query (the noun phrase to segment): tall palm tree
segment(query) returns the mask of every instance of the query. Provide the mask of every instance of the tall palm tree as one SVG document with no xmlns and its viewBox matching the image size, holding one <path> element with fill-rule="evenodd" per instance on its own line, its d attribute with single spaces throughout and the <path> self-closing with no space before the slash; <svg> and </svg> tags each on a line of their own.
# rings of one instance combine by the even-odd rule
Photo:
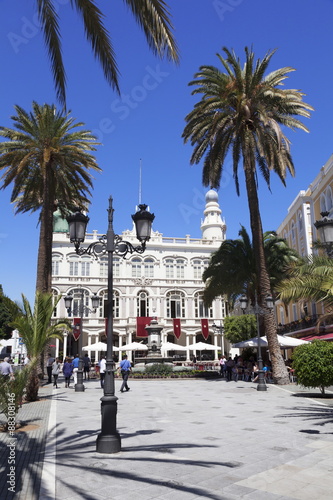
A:
<svg viewBox="0 0 333 500">
<path fill-rule="evenodd" d="M 0 143 L 0 169 L 3 173 L 0 179 L 3 189 L 14 183 L 11 200 L 16 206 L 16 213 L 40 210 L 40 233 L 37 268 L 37 278 L 36 287 L 38 291 L 47 292 L 51 290 L 52 255 L 53 214 L 57 203 L 69 207 L 74 204 L 81 207 L 87 205 L 93 178 L 89 170 L 101 171 L 97 164 L 96 160 L 90 151 L 95 151 L 96 139 L 89 131 L 81 129 L 83 123 L 75 123 L 74 119 L 69 116 L 70 112 L 63 114 L 55 109 L 54 105 L 40 105 L 33 101 L 32 112 L 28 113 L 19 106 L 15 106 L 17 115 L 12 117 L 16 129 L 0 127 L 0 135 L 8 140 Z"/>
<path fill-rule="evenodd" d="M 148 45 L 158 56 L 163 57 L 165 53 L 169 59 L 178 62 L 179 57 L 176 43 L 172 33 L 173 27 L 170 20 L 170 14 L 165 0 L 123 0 L 144 32 Z M 111 86 L 119 92 L 119 73 L 112 43 L 108 31 L 103 22 L 105 16 L 98 7 L 96 0 L 71 0 L 72 7 L 76 9 L 83 22 L 86 37 L 90 43 L 95 56 L 101 64 L 105 77 Z M 61 103 L 65 106 L 66 98 L 66 78 L 62 55 L 59 19 L 56 0 L 36 0 L 39 20 L 44 34 L 44 38 L 51 62 L 57 95 Z"/>
<path fill-rule="evenodd" d="M 239 233 L 240 238 L 235 240 L 229 239 L 225 240 L 217 251 L 212 254 L 209 265 L 202 275 L 205 282 L 204 299 L 207 306 L 210 306 L 213 301 L 217 296 L 225 295 L 230 303 L 233 304 L 238 296 L 245 293 L 253 306 L 255 302 L 255 292 L 258 288 L 254 248 L 245 227 L 241 226 Z M 278 237 L 274 231 L 269 231 L 264 233 L 263 237 L 264 241 L 264 250 L 271 288 L 274 296 L 277 285 L 284 279 L 291 263 L 301 261 L 298 253 L 288 245 L 285 239 Z"/>
<path fill-rule="evenodd" d="M 193 81 L 189 85 L 196 87 L 191 94 L 202 94 L 202 98 L 186 117 L 186 124 L 183 134 L 185 142 L 190 140 L 194 148 L 191 158 L 191 164 L 199 163 L 204 156 L 203 185 L 218 188 L 227 154 L 231 153 L 237 194 L 239 195 L 238 167 L 241 159 L 245 178 L 258 283 L 257 291 L 259 304 L 266 312 L 264 318 L 274 376 L 277 383 L 287 383 L 289 379 L 278 343 L 273 313 L 269 313 L 265 303 L 265 297 L 271 293 L 270 281 L 265 258 L 262 226 L 257 188 L 257 166 L 268 186 L 270 185 L 270 172 L 274 170 L 284 184 L 287 171 L 294 175 L 294 167 L 290 151 L 290 142 L 283 132 L 281 127 L 309 131 L 296 116 L 309 117 L 312 107 L 302 101 L 303 95 L 300 91 L 291 89 L 281 89 L 281 85 L 293 68 L 288 67 L 282 68 L 265 75 L 269 63 L 275 51 L 269 52 L 254 64 L 254 52 L 245 47 L 246 62 L 243 67 L 233 51 L 223 48 L 226 57 L 217 56 L 225 71 L 213 66 L 201 66 Z"/>
<path fill-rule="evenodd" d="M 18 329 L 27 349 L 27 353 L 30 357 L 29 370 L 29 376 L 26 391 L 26 397 L 28 401 L 34 401 L 38 399 L 39 380 L 38 375 L 38 361 L 40 356 L 52 338 L 57 338 L 61 339 L 63 330 L 70 327 L 69 323 L 64 320 L 55 324 L 51 324 L 54 309 L 61 298 L 60 296 L 54 300 L 53 293 L 42 293 L 37 291 L 35 297 L 34 310 L 32 311 L 31 307 L 26 297 L 22 294 L 23 304 L 23 313 L 16 318 L 12 323 L 13 327 Z"/>
</svg>

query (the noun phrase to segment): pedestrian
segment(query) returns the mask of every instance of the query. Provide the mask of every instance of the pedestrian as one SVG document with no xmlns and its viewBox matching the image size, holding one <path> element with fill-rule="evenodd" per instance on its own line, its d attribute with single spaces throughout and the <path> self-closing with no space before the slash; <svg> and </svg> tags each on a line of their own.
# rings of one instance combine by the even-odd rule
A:
<svg viewBox="0 0 333 500">
<path fill-rule="evenodd" d="M 233 361 L 231 357 L 229 357 L 227 362 L 226 363 L 226 368 L 227 382 L 231 381 L 232 379 L 232 371 L 235 364 L 234 359 Z"/>
<path fill-rule="evenodd" d="M 48 353 L 47 363 L 46 363 L 48 379 L 48 383 L 51 383 L 52 381 L 52 366 L 55 360 L 54 357 L 52 357 L 51 353 Z"/>
<path fill-rule="evenodd" d="M 58 389 L 57 382 L 60 371 L 60 367 L 61 367 L 59 358 L 55 358 L 57 359 L 53 362 L 52 368 L 53 382 L 53 386 Z"/>
<path fill-rule="evenodd" d="M 123 381 L 120 390 L 120 392 L 124 392 L 124 388 L 128 392 L 130 389 L 127 384 L 128 377 L 131 370 L 131 364 L 129 360 L 127 359 L 127 355 L 125 355 L 123 360 L 120 363 L 119 369 L 120 369 Z"/>
<path fill-rule="evenodd" d="M 226 357 L 223 355 L 222 355 L 219 362 L 220 366 L 220 376 L 223 377 L 224 377 L 226 368 Z"/>
<path fill-rule="evenodd" d="M 0 365 L 0 372 L 2 376 L 6 379 L 8 379 L 12 377 L 13 375 L 13 370 L 11 365 L 9 362 L 9 357 L 5 357 L 3 361 Z"/>
<path fill-rule="evenodd" d="M 87 377 L 89 381 L 90 379 L 90 373 L 91 361 L 87 353 L 86 353 L 83 359 L 84 374 L 84 378 L 86 381 Z"/>
<path fill-rule="evenodd" d="M 63 374 L 65 378 L 65 387 L 68 388 L 70 387 L 70 381 L 73 371 L 73 366 L 71 361 L 69 358 L 65 358 L 63 368 Z"/>
<path fill-rule="evenodd" d="M 77 374 L 79 366 L 79 356 L 80 355 L 76 354 L 74 360 L 72 362 L 73 369 L 74 385 L 78 384 L 77 383 Z"/>
<path fill-rule="evenodd" d="M 102 389 L 104 386 L 104 381 L 106 369 L 106 363 L 105 356 L 102 356 L 100 361 L 99 364 L 100 383 Z"/>
</svg>

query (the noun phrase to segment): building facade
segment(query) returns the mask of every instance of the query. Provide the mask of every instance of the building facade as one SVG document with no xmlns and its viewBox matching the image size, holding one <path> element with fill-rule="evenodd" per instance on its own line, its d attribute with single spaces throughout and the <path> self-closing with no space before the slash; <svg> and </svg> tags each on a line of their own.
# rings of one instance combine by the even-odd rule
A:
<svg viewBox="0 0 333 500">
<path fill-rule="evenodd" d="M 209 309 L 204 306 L 202 298 L 203 288 L 202 273 L 208 265 L 211 253 L 217 250 L 226 237 L 226 224 L 221 215 L 217 191 L 209 190 L 206 195 L 206 201 L 201 228 L 202 235 L 200 239 L 195 239 L 187 235 L 183 238 L 163 236 L 160 232 L 154 230 L 143 255 L 133 254 L 125 259 L 114 254 L 113 277 L 114 299 L 114 345 L 120 347 L 133 341 L 145 341 L 146 334 L 144 327 L 155 316 L 162 327 L 162 342 L 168 341 L 185 346 L 203 340 L 216 346 L 212 351 L 213 357 L 217 360 L 218 353 L 225 350 L 223 335 L 220 329 L 212 329 L 213 324 L 222 325 L 226 312 L 223 298 L 217 298 Z M 73 325 L 78 324 L 82 313 L 82 346 L 88 346 L 97 342 L 106 340 L 105 334 L 108 264 L 107 254 L 96 259 L 88 255 L 78 256 L 69 240 L 67 222 L 56 215 L 54 225 L 53 250 L 52 288 L 55 296 L 65 296 L 69 294 L 73 295 L 72 308 Z M 69 332 L 65 335 L 63 345 L 57 344 L 57 351 L 60 356 L 77 353 L 78 341 L 74 340 L 73 332 Z M 122 232 L 121 237 L 134 245 L 138 245 L 134 229 Z M 64 300 L 60 300 L 54 314 L 55 318 L 62 318 L 67 316 Z M 96 230 L 86 236 L 84 247 L 97 240 L 102 236 Z M 99 306 L 96 311 L 91 311 L 91 296 L 95 294 L 99 297 Z M 88 353 L 93 360 L 99 359 L 99 353 L 91 349 Z M 189 360 L 190 351 L 186 351 Z"/>
<path fill-rule="evenodd" d="M 314 225 L 315 221 L 320 220 L 323 212 L 328 213 L 328 218 L 333 218 L 333 198 L 332 194 L 333 186 L 333 155 L 332 155 L 309 186 L 306 191 L 301 191 L 288 209 L 287 215 L 277 230 L 278 235 L 286 239 L 290 247 L 296 249 L 300 255 L 306 257 L 316 254 L 318 251 L 313 248 L 313 242 L 319 239 L 317 231 Z M 282 304 L 277 304 L 277 310 L 276 310 L 280 333 L 297 333 L 298 336 L 314 333 L 316 324 L 319 316 L 325 313 L 322 303 L 318 303 L 306 301 L 300 301 L 297 303 L 290 304 L 286 307 Z"/>
</svg>

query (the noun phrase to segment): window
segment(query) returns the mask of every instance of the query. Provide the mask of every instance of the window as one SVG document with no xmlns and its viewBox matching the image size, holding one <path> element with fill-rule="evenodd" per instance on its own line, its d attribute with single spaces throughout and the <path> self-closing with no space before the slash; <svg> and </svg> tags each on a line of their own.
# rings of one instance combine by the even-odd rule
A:
<svg viewBox="0 0 333 500">
<path fill-rule="evenodd" d="M 167 312 L 166 316 L 169 318 L 181 318 L 185 317 L 185 296 L 183 292 L 173 291 L 172 292 L 168 292 L 166 297 L 167 299 L 166 303 L 167 307 Z"/>
<path fill-rule="evenodd" d="M 280 306 L 279 310 L 280 316 L 280 322 L 283 326 L 285 323 L 285 311 L 283 306 Z"/>
<path fill-rule="evenodd" d="M 90 301 L 90 295 L 89 291 L 82 289 L 79 288 L 77 289 L 72 290 L 73 299 L 71 308 L 72 310 L 72 316 L 76 317 L 80 317 L 82 311 L 83 317 L 88 317 L 89 313 Z"/>
<path fill-rule="evenodd" d="M 330 187 L 329 186 L 326 190 L 326 208 L 329 213 L 332 209 L 333 204 L 332 199 L 332 191 Z"/>
<path fill-rule="evenodd" d="M 167 279 L 171 279 L 174 278 L 174 263 L 173 259 L 168 259 L 166 260 L 165 261 L 166 273 L 166 277 Z"/>
<path fill-rule="evenodd" d="M 144 276 L 150 278 L 154 277 L 154 262 L 152 258 L 146 258 L 144 261 Z"/>
<path fill-rule="evenodd" d="M 100 277 L 107 277 L 108 275 L 108 258 L 106 257 L 101 257 L 99 261 L 100 267 L 99 265 L 100 273 Z"/>
<path fill-rule="evenodd" d="M 181 279 L 185 278 L 184 277 L 184 272 L 185 264 L 183 260 L 178 259 L 176 262 L 176 278 Z"/>
<path fill-rule="evenodd" d="M 140 291 L 137 296 L 137 316 L 140 317 L 149 317 L 149 297 L 146 291 Z"/>
<path fill-rule="evenodd" d="M 208 266 L 209 262 L 208 263 L 208 259 L 197 259 L 193 261 L 193 275 L 194 279 L 202 279 L 202 275 L 204 271 Z"/>
<path fill-rule="evenodd" d="M 113 260 L 113 276 L 115 277 L 119 277 L 120 275 L 120 260 L 122 260 L 118 257 L 114 257 Z"/>
<path fill-rule="evenodd" d="M 296 233 L 294 220 L 293 222 L 292 220 L 291 227 L 292 242 L 294 245 L 296 238 Z"/>
<path fill-rule="evenodd" d="M 301 232 L 303 229 L 303 217 L 301 211 L 299 211 L 298 214 L 298 223 L 299 231 Z"/>
<path fill-rule="evenodd" d="M 212 308 L 209 308 L 204 305 L 202 292 L 197 292 L 194 297 L 195 303 L 195 317 L 198 318 L 209 318 L 213 317 L 213 313 Z"/>
<path fill-rule="evenodd" d="M 138 258 L 134 258 L 133 260 L 132 258 L 132 277 L 141 277 L 142 273 L 142 259 Z"/>
<path fill-rule="evenodd" d="M 53 305 L 57 299 L 58 299 L 59 295 L 58 291 L 53 289 L 52 288 L 53 300 Z M 53 312 L 53 317 L 57 317 L 58 316 L 57 311 L 57 306 L 55 306 Z"/>
<path fill-rule="evenodd" d="M 90 257 L 86 256 L 87 257 L 82 257 L 81 266 L 81 276 L 90 276 L 90 261 L 91 261 Z"/>
<path fill-rule="evenodd" d="M 327 211 L 326 204 L 326 198 L 324 194 L 322 194 L 320 198 L 320 212 L 325 212 Z"/>
<path fill-rule="evenodd" d="M 296 304 L 293 304 L 292 307 L 293 317 L 293 321 L 297 321 L 298 318 L 297 313 L 297 308 Z"/>
<path fill-rule="evenodd" d="M 58 255 L 53 255 L 52 258 L 52 275 L 55 276 L 59 276 L 59 266 L 61 261 L 61 257 Z"/>
<path fill-rule="evenodd" d="M 100 301 L 98 311 L 98 316 L 101 318 L 107 318 L 108 316 L 108 294 L 107 290 L 105 290 L 100 293 Z M 120 296 L 119 292 L 114 290 L 113 295 L 113 312 L 114 318 L 119 318 L 120 314 Z"/>
<path fill-rule="evenodd" d="M 70 276 L 78 276 L 79 261 L 79 257 L 77 256 L 70 256 L 69 258 L 70 270 L 69 272 Z"/>
</svg>

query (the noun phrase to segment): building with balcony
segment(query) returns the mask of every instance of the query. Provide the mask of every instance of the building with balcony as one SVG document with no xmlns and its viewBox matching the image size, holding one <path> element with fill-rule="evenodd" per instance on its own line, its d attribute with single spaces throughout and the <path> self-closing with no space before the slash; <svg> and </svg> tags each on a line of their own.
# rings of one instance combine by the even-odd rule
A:
<svg viewBox="0 0 333 500">
<path fill-rule="evenodd" d="M 132 254 L 124 259 L 114 254 L 113 277 L 114 299 L 114 344 L 119 347 L 134 341 L 145 341 L 146 335 L 145 327 L 154 316 L 162 327 L 162 342 L 168 341 L 185 346 L 201 340 L 214 344 L 217 348 L 211 352 L 216 360 L 223 345 L 221 329 L 216 332 L 211 328 L 214 323 L 221 325 L 226 314 L 225 304 L 222 298 L 217 298 L 209 309 L 204 306 L 202 296 L 204 286 L 201 275 L 208 264 L 211 253 L 217 250 L 226 237 L 226 225 L 218 201 L 217 191 L 209 190 L 206 194 L 206 202 L 201 225 L 201 238 L 165 236 L 157 230 L 152 229 L 152 235 L 143 254 Z M 52 289 L 54 294 L 64 296 L 71 293 L 73 297 L 72 306 L 73 325 L 77 324 L 81 309 L 83 314 L 82 329 L 83 334 L 82 345 L 87 346 L 106 339 L 105 334 L 108 264 L 107 254 L 96 259 L 88 255 L 78 256 L 69 240 L 67 222 L 56 215 L 54 224 L 53 247 Z M 63 345 L 57 344 L 57 351 L 61 356 L 77 353 L 77 344 L 71 331 L 65 335 Z M 136 246 L 137 242 L 134 228 L 122 232 L 121 237 Z M 56 318 L 62 318 L 67 316 L 64 300 L 60 300 L 54 314 Z M 87 235 L 83 246 L 87 246 L 103 236 L 95 230 Z M 99 297 L 99 308 L 92 313 L 90 297 L 94 294 Z M 92 350 L 88 353 L 93 360 L 97 360 L 100 354 Z M 84 307 L 80 306 L 83 297 Z M 190 352 L 186 351 L 189 360 Z"/>
</svg>

